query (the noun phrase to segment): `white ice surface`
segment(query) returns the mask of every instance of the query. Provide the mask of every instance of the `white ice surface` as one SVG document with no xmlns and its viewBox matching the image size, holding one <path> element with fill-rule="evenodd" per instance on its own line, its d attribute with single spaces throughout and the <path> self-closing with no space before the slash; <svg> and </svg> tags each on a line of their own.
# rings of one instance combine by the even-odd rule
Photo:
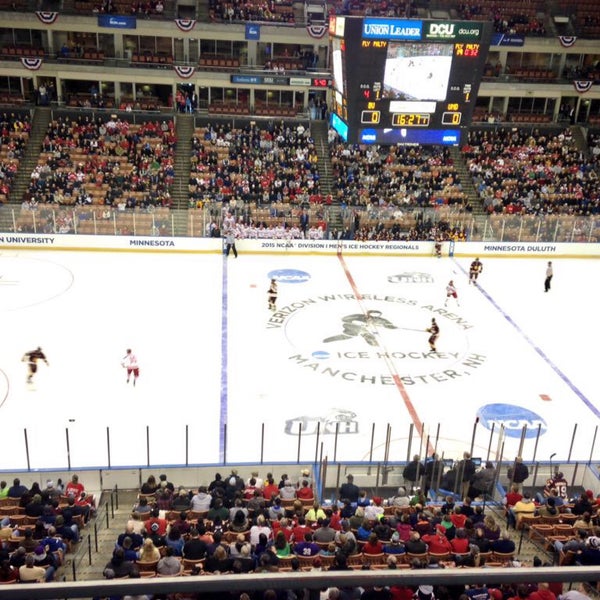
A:
<svg viewBox="0 0 600 600">
<path fill-rule="evenodd" d="M 600 327 L 594 308 L 600 272 L 598 260 L 555 260 L 552 291 L 543 293 L 545 259 L 486 259 L 479 287 L 469 286 L 466 273 L 471 259 L 324 257 L 284 255 L 231 257 L 224 268 L 220 255 L 46 252 L 0 252 L 0 308 L 3 342 L 0 346 L 0 395 L 4 450 L 0 455 L 0 469 L 27 468 L 26 434 L 31 468 L 66 467 L 68 431 L 71 467 L 108 466 L 108 437 L 111 465 L 180 464 L 235 462 L 311 460 L 321 455 L 340 460 L 383 459 L 389 438 L 389 460 L 404 460 L 412 425 L 412 450 L 433 448 L 454 459 L 470 446 L 474 431 L 476 454 L 486 455 L 489 446 L 511 460 L 519 449 L 521 428 L 509 427 L 504 437 L 475 420 L 483 406 L 499 402 L 530 410 L 543 422 L 541 435 L 524 440 L 523 457 L 588 460 L 600 420 L 600 404 L 595 347 Z M 377 310 L 395 329 L 371 323 L 367 327 L 373 346 L 359 335 L 336 341 L 325 341 L 342 333 L 344 316 L 363 314 Z M 267 310 L 268 273 L 282 268 L 305 271 L 310 277 L 302 283 L 279 283 L 278 313 Z M 40 345 L 48 356 L 50 367 L 41 364 L 34 385 L 27 386 L 23 353 Z M 129 346 L 137 353 L 142 371 L 137 387 L 126 385 L 121 360 Z M 434 315 L 441 328 L 437 355 L 429 355 L 426 329 Z M 444 306 L 446 283 L 452 278 L 458 287 L 460 307 Z M 397 274 L 416 274 L 416 281 L 398 281 Z M 336 418 L 342 418 L 336 438 Z"/>
</svg>

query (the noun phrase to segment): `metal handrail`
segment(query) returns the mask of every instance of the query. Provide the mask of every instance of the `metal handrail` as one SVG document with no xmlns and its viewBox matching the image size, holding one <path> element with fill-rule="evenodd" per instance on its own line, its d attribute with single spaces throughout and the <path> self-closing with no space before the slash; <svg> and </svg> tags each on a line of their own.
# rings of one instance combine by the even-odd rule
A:
<svg viewBox="0 0 600 600">
<path fill-rule="evenodd" d="M 70 558 L 71 570 L 71 574 L 73 581 L 77 581 L 77 573 L 81 566 L 87 558 L 87 566 L 93 565 L 93 553 L 99 553 L 98 534 L 104 523 L 106 524 L 106 529 L 110 528 L 111 519 L 114 519 L 115 501 L 117 494 L 116 487 L 107 494 L 103 494 L 103 498 L 98 507 L 94 519 L 88 526 L 91 526 L 86 535 L 82 535 L 80 539 L 81 543 L 74 554 Z"/>
</svg>

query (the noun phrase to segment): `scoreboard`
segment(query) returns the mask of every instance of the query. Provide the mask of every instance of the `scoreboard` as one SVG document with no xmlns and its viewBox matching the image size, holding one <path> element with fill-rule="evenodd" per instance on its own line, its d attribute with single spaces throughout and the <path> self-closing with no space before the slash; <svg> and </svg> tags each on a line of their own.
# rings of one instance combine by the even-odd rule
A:
<svg viewBox="0 0 600 600">
<path fill-rule="evenodd" d="M 492 36 L 492 22 L 422 20 L 335 16 L 330 19 L 329 28 L 333 66 L 332 125 L 349 143 L 384 144 L 433 144 L 456 145 L 460 143 L 461 129 L 470 124 Z"/>
</svg>

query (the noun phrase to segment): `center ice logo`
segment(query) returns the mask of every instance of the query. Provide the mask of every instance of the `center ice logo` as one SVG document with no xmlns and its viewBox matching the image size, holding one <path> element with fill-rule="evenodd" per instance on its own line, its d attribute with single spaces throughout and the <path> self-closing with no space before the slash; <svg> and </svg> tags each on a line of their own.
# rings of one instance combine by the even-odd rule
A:
<svg viewBox="0 0 600 600">
<path fill-rule="evenodd" d="M 361 294 L 360 301 L 351 293 L 322 295 L 317 297 L 298 296 L 286 305 L 280 306 L 271 315 L 266 325 L 267 330 L 278 330 L 289 346 L 288 361 L 308 375 L 347 384 L 422 386 L 450 382 L 470 376 L 487 361 L 487 357 L 474 351 L 470 346 L 467 331 L 473 327 L 466 319 L 448 309 L 433 305 L 421 304 L 415 299 L 387 294 Z M 435 352 L 430 349 L 428 328 L 435 317 L 441 329 L 440 341 Z"/>
<path fill-rule="evenodd" d="M 383 317 L 381 311 L 375 310 L 370 310 L 365 313 L 360 313 L 348 315 L 342 317 L 342 331 L 340 334 L 331 336 L 324 339 L 323 343 L 335 342 L 349 339 L 360 336 L 371 346 L 378 346 L 379 344 L 376 336 L 377 332 L 376 328 L 398 329 L 390 321 Z"/>
<path fill-rule="evenodd" d="M 538 428 L 543 435 L 547 430 L 547 425 L 544 419 L 536 413 L 524 407 L 502 403 L 487 404 L 478 410 L 478 416 L 482 425 L 488 429 L 504 427 L 505 434 L 509 437 L 520 438 L 524 427 L 527 427 L 525 436 L 532 439 L 538 435 Z"/>
</svg>

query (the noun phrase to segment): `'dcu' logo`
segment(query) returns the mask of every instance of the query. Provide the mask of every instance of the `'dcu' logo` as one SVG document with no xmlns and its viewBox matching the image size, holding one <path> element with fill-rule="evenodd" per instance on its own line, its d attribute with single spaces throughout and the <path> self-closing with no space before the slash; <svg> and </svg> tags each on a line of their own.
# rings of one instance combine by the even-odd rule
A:
<svg viewBox="0 0 600 600">
<path fill-rule="evenodd" d="M 278 269 L 280 270 L 275 270 L 268 273 L 268 279 L 275 279 L 279 283 L 290 283 L 294 284 L 307 282 L 311 278 L 310 274 L 304 271 L 292 269 Z"/>
<path fill-rule="evenodd" d="M 526 408 L 515 405 L 500 403 L 486 405 L 479 409 L 478 416 L 482 425 L 491 431 L 493 425 L 497 428 L 504 427 L 504 432 L 509 437 L 520 438 L 523 427 L 527 426 L 526 435 L 527 438 L 535 438 L 538 434 L 538 427 L 543 435 L 547 429 L 547 425 L 544 419 L 536 413 Z"/>
</svg>

